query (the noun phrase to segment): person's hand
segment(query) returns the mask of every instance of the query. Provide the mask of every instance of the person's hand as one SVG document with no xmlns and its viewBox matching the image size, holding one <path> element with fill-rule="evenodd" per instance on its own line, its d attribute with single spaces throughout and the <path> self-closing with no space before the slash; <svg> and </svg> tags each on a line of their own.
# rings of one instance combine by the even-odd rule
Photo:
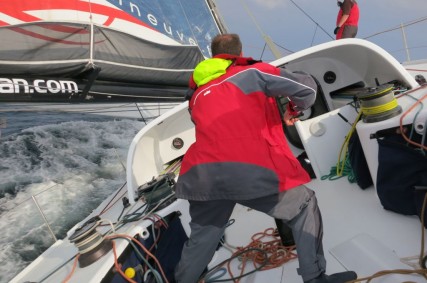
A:
<svg viewBox="0 0 427 283">
<path fill-rule="evenodd" d="M 337 26 L 334 30 L 334 31 L 335 36 L 338 32 L 340 28 L 340 27 Z"/>
<path fill-rule="evenodd" d="M 288 126 L 293 126 L 295 122 L 299 121 L 299 119 L 295 117 L 295 116 L 290 113 L 290 111 L 286 110 L 285 111 L 283 119 L 287 127 Z"/>
</svg>

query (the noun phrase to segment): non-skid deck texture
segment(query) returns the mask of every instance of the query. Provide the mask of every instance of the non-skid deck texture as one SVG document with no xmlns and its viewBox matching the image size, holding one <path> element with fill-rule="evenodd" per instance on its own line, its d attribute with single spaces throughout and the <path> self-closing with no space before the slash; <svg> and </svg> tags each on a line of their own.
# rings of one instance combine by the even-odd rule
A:
<svg viewBox="0 0 427 283">
<path fill-rule="evenodd" d="M 363 190 L 348 181 L 346 177 L 333 181 L 320 181 L 316 179 L 307 185 L 316 192 L 323 218 L 324 228 L 324 248 L 327 261 L 327 274 L 344 271 L 348 268 L 354 269 L 360 277 L 370 276 L 375 272 L 385 269 L 405 268 L 410 269 L 411 267 L 401 262 L 400 258 L 418 256 L 420 251 L 421 228 L 419 219 L 415 216 L 406 216 L 384 210 L 381 205 L 373 187 Z M 237 206 L 232 217 L 237 221 L 226 230 L 226 241 L 232 245 L 243 246 L 249 243 L 252 235 L 275 225 L 274 220 L 268 216 L 241 206 Z M 292 260 L 281 267 L 271 270 L 255 273 L 244 278 L 240 282 L 274 283 L 279 282 L 299 283 L 303 281 L 296 271 L 298 264 L 297 260 Z M 372 282 L 388 282 L 392 283 L 408 281 L 415 282 L 427 282 L 421 276 L 393 275 L 373 280 Z M 230 256 L 230 251 L 223 249 L 215 255 L 212 266 Z M 233 265 L 237 268 L 239 261 L 234 261 Z M 247 268 L 251 266 L 247 263 Z"/>
</svg>

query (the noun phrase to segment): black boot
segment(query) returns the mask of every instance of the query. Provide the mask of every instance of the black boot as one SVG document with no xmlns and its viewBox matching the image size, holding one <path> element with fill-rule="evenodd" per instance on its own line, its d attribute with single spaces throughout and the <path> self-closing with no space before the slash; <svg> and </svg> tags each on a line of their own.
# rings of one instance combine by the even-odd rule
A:
<svg viewBox="0 0 427 283">
<path fill-rule="evenodd" d="M 295 245 L 295 243 L 292 232 L 291 228 L 288 225 L 284 224 L 282 220 L 278 219 L 275 218 L 275 220 L 278 232 L 281 239 L 282 245 L 285 247 L 290 247 Z"/>
<path fill-rule="evenodd" d="M 317 277 L 313 279 L 306 281 L 303 282 L 306 283 L 344 283 L 353 280 L 357 279 L 357 274 L 353 271 L 344 271 L 346 272 L 336 273 L 331 275 L 327 275 L 323 273 Z"/>
</svg>

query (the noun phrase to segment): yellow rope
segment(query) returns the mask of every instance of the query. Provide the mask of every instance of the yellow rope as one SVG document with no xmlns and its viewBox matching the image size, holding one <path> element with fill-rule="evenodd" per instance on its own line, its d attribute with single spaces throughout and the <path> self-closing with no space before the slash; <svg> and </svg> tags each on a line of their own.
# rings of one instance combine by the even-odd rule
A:
<svg viewBox="0 0 427 283">
<path fill-rule="evenodd" d="M 364 115 L 372 115 L 379 114 L 384 112 L 389 111 L 397 107 L 398 105 L 397 99 L 395 97 L 393 100 L 389 102 L 382 105 L 370 107 L 364 107 L 362 104 L 361 109 Z"/>
<path fill-rule="evenodd" d="M 363 97 L 359 97 L 361 108 L 360 106 L 362 112 L 365 117 L 367 116 L 380 114 L 388 112 L 395 109 L 399 106 L 397 100 L 394 96 L 393 90 L 393 86 L 391 86 L 373 93 L 369 95 L 364 95 Z M 390 101 L 380 104 L 383 100 L 390 100 Z M 381 97 L 385 97 L 381 99 Z"/>
<path fill-rule="evenodd" d="M 384 89 L 378 92 L 372 93 L 374 94 L 364 96 L 364 98 L 369 98 L 380 95 L 382 94 L 390 91 L 393 90 L 394 87 L 392 86 L 389 87 Z"/>
<path fill-rule="evenodd" d="M 362 114 L 360 111 L 357 117 L 353 123 L 351 128 L 346 137 L 341 147 L 340 152 L 338 157 L 337 168 L 337 176 L 342 176 L 345 167 L 346 161 L 348 154 L 347 155 L 349 141 L 351 137 L 354 132 L 357 122 L 359 121 Z M 342 156 L 344 156 L 343 160 L 341 160 Z"/>
</svg>

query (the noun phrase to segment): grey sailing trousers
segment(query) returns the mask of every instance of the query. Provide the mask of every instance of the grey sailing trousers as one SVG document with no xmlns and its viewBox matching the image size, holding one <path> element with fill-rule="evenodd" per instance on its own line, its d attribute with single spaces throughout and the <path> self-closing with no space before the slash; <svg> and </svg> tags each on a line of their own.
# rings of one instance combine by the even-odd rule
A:
<svg viewBox="0 0 427 283">
<path fill-rule="evenodd" d="M 255 199 L 238 201 L 226 200 L 200 201 L 190 201 L 190 212 L 191 220 L 190 224 L 191 234 L 183 249 L 181 259 L 175 270 L 175 280 L 179 283 L 195 283 L 211 260 L 221 238 L 224 234 L 226 226 L 236 203 L 240 204 L 267 214 L 282 221 L 291 228 L 295 240 L 299 263 L 298 273 L 302 276 L 303 281 L 307 281 L 316 277 L 326 271 L 326 263 L 322 246 L 323 228 L 321 216 L 315 195 L 313 191 L 302 185 L 290 190 L 277 194 Z"/>
</svg>

